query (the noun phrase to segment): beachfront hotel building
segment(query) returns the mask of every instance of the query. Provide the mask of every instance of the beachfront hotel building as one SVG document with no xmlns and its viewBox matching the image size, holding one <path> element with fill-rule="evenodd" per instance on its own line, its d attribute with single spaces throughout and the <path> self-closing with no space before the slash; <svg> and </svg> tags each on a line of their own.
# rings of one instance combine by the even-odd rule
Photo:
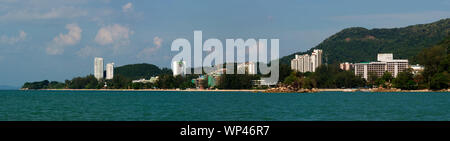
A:
<svg viewBox="0 0 450 141">
<path fill-rule="evenodd" d="M 356 63 L 355 66 L 355 75 L 360 76 L 365 79 L 367 80 L 371 72 L 379 77 L 381 77 L 386 71 L 391 73 L 393 77 L 397 77 L 397 75 L 401 72 L 405 71 L 409 67 L 408 64 L 408 60 L 404 59 L 393 59 L 393 54 L 391 53 L 384 53 L 382 54 L 378 54 L 377 58 L 377 62 L 366 62 Z"/>
<path fill-rule="evenodd" d="M 104 71 L 103 73 L 104 70 L 103 65 L 104 67 L 103 62 L 103 58 L 95 57 L 94 62 L 94 74 L 95 78 L 99 80 L 102 79 L 103 79 L 104 75 Z"/>
<path fill-rule="evenodd" d="M 177 76 L 180 75 L 184 76 L 186 73 L 186 62 L 184 61 L 176 61 L 172 62 L 172 64 L 173 76 Z"/>
<path fill-rule="evenodd" d="M 292 61 L 291 59 L 291 69 L 295 71 L 302 72 L 315 72 L 316 68 L 317 68 L 322 65 L 322 58 L 323 54 L 322 50 L 318 49 L 314 49 L 311 55 L 307 54 L 301 55 L 295 55 L 295 57 Z"/>
<path fill-rule="evenodd" d="M 108 63 L 106 66 L 106 79 L 109 80 L 113 79 L 114 75 L 114 63 Z"/>
<path fill-rule="evenodd" d="M 257 74 L 256 67 L 256 63 L 252 62 L 248 62 L 246 63 L 242 63 L 237 65 L 237 70 L 238 72 L 236 73 L 241 74 L 247 74 L 245 73 L 252 75 L 253 75 Z"/>
</svg>

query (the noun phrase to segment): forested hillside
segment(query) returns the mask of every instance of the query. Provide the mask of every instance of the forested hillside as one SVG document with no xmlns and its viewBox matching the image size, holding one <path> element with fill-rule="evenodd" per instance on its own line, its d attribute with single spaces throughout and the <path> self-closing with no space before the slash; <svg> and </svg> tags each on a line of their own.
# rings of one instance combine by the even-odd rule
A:
<svg viewBox="0 0 450 141">
<path fill-rule="evenodd" d="M 160 74 L 167 73 L 171 73 L 171 70 L 166 68 L 160 69 L 159 67 L 152 64 L 148 64 L 142 63 L 144 64 L 132 64 L 119 67 L 115 68 L 114 70 L 114 74 L 115 76 L 120 75 L 132 80 L 144 78 L 148 79 L 153 76 L 156 76 Z"/>
<path fill-rule="evenodd" d="M 401 28 L 381 29 L 368 29 L 360 27 L 347 28 L 331 36 L 315 47 L 305 52 L 298 52 L 281 58 L 281 63 L 290 65 L 290 60 L 293 59 L 295 54 L 309 53 L 314 49 L 323 49 L 324 55 L 324 62 L 330 64 L 334 63 L 347 62 L 375 61 L 376 59 L 377 53 L 394 53 L 394 58 L 409 59 L 411 63 L 415 63 L 418 61 L 415 57 L 419 52 L 426 48 L 432 47 L 440 42 L 450 34 L 450 19 L 444 19 L 433 23 L 416 25 Z"/>
</svg>

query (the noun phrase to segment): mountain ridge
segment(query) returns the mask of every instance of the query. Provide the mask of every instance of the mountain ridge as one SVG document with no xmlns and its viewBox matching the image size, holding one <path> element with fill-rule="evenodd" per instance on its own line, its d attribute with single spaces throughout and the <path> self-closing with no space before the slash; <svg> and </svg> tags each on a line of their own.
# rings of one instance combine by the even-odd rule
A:
<svg viewBox="0 0 450 141">
<path fill-rule="evenodd" d="M 283 64 L 290 65 L 290 61 L 294 58 L 295 54 L 300 54 L 311 53 L 313 49 L 322 49 L 324 53 L 323 59 L 325 63 L 330 64 L 344 62 L 352 62 L 354 63 L 366 61 L 375 61 L 377 53 L 388 53 L 386 52 L 394 53 L 394 58 L 409 59 L 412 64 L 416 62 L 415 56 L 422 50 L 433 46 L 444 40 L 444 38 L 450 35 L 450 18 L 446 18 L 438 21 L 426 24 L 419 24 L 396 28 L 377 28 L 369 29 L 362 27 L 352 27 L 344 29 L 327 38 L 318 45 L 304 52 L 297 52 L 280 58 L 280 63 Z"/>
</svg>

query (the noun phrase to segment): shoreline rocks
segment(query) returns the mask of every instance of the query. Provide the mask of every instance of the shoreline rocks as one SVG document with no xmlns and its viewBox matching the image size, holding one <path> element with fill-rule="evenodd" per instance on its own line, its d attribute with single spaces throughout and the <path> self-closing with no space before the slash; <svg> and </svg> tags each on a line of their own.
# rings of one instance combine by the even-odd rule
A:
<svg viewBox="0 0 450 141">
<path fill-rule="evenodd" d="M 288 86 L 283 86 L 281 87 L 271 88 L 263 92 L 266 93 L 313 93 L 320 92 L 316 89 L 299 89 Z"/>
</svg>

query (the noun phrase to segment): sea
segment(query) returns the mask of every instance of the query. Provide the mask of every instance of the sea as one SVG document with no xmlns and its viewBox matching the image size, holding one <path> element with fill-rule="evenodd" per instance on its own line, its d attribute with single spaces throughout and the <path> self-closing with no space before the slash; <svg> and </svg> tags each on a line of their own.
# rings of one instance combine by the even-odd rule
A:
<svg viewBox="0 0 450 141">
<path fill-rule="evenodd" d="M 244 92 L 206 92 L 168 91 L 38 91 L 0 90 L 0 121 L 450 121 L 450 92 L 381 92 L 377 93 L 369 92 L 331 92 L 309 93 L 266 93 Z"/>
</svg>

